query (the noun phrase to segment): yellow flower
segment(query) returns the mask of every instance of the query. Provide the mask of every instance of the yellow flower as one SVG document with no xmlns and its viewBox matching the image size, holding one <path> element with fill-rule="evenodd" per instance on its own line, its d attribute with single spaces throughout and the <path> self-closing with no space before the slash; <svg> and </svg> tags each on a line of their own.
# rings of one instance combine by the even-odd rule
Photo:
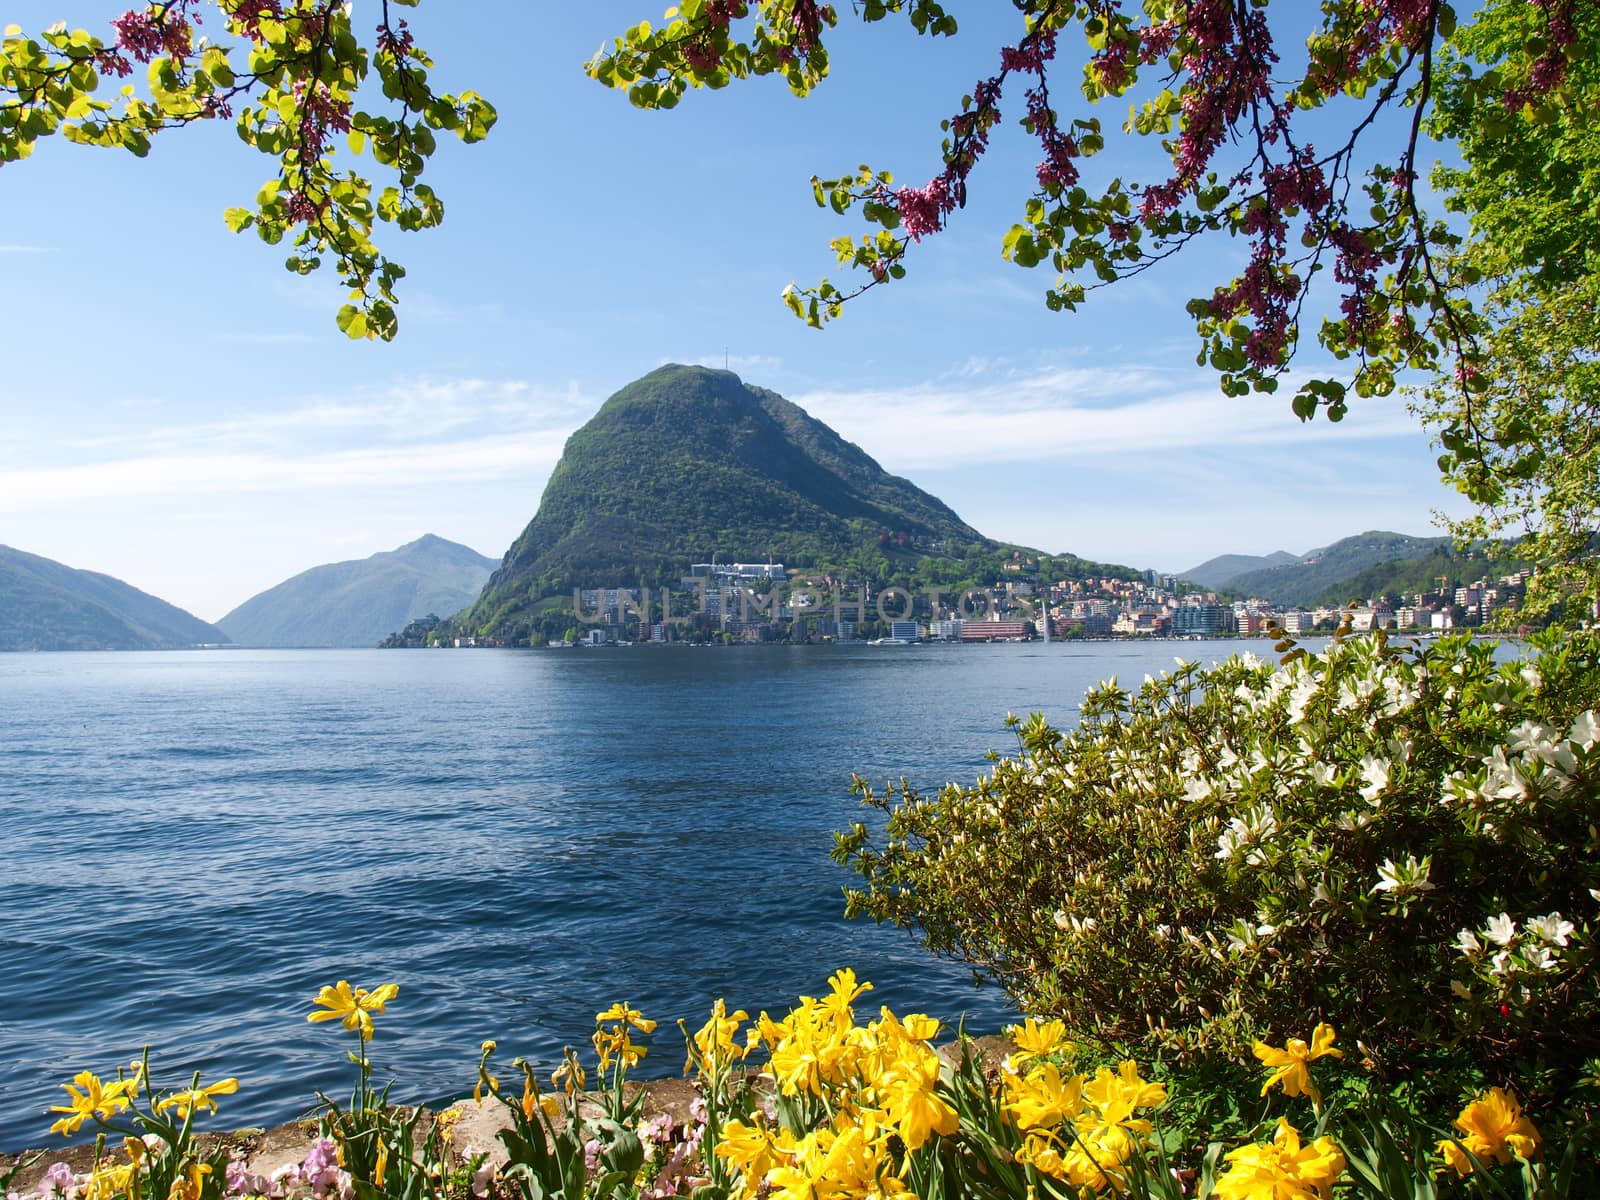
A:
<svg viewBox="0 0 1600 1200">
<path fill-rule="evenodd" d="M 1061 1049 L 1070 1047 L 1066 1040 L 1066 1031 L 1063 1021 L 1053 1020 L 1042 1023 L 1028 1016 L 1021 1026 L 1012 1027 L 1010 1031 L 1013 1040 L 1021 1054 L 1020 1062 L 1025 1063 L 1034 1059 L 1047 1056 Z"/>
<path fill-rule="evenodd" d="M 724 1123 L 715 1151 L 716 1156 L 727 1160 L 737 1168 L 743 1181 L 743 1196 L 754 1197 L 766 1175 L 780 1164 L 779 1153 L 767 1131 L 760 1123 L 749 1125 L 736 1119 Z"/>
<path fill-rule="evenodd" d="M 183 1172 L 175 1178 L 169 1190 L 167 1200 L 200 1200 L 203 1177 L 212 1174 L 212 1169 L 210 1165 L 191 1161 Z"/>
<path fill-rule="evenodd" d="M 1273 1071 L 1260 1090 L 1264 1097 L 1272 1086 L 1282 1082 L 1285 1095 L 1292 1097 L 1304 1094 L 1310 1097 L 1314 1103 L 1320 1104 L 1321 1096 L 1310 1076 L 1308 1063 L 1323 1056 L 1342 1057 L 1342 1051 L 1331 1048 L 1336 1036 L 1332 1027 L 1325 1023 L 1320 1023 L 1315 1027 L 1310 1047 L 1302 1039 L 1290 1038 L 1281 1050 L 1259 1041 L 1252 1046 L 1254 1055 Z"/>
<path fill-rule="evenodd" d="M 59 1085 L 69 1093 L 69 1103 L 64 1106 L 51 1106 L 49 1111 L 68 1114 L 50 1125 L 50 1131 L 68 1135 L 76 1132 L 87 1118 L 92 1116 L 103 1122 L 129 1107 L 136 1090 L 136 1080 L 123 1078 L 106 1085 L 90 1071 L 83 1071 L 74 1076 L 73 1084 Z"/>
<path fill-rule="evenodd" d="M 586 1074 L 575 1058 L 569 1057 L 563 1064 L 552 1072 L 551 1078 L 552 1086 L 564 1090 L 569 1096 L 587 1086 Z"/>
<path fill-rule="evenodd" d="M 644 1018 L 641 1012 L 622 1003 L 615 1003 L 605 1011 L 596 1014 L 595 1020 L 597 1025 L 609 1021 L 615 1021 L 638 1029 L 645 1034 L 653 1033 L 657 1026 L 657 1021 Z"/>
<path fill-rule="evenodd" d="M 1123 1123 L 1136 1108 L 1157 1106 L 1167 1100 L 1166 1084 L 1142 1080 L 1139 1075 L 1137 1065 L 1132 1059 L 1121 1062 L 1117 1075 L 1102 1065 L 1097 1071 L 1095 1078 L 1083 1086 L 1083 1099 L 1100 1111 L 1102 1124 L 1109 1125 Z"/>
<path fill-rule="evenodd" d="M 1282 1117 L 1273 1143 L 1246 1146 L 1227 1154 L 1228 1170 L 1217 1178 L 1213 1195 L 1220 1200 L 1328 1200 L 1333 1185 L 1344 1171 L 1345 1159 L 1332 1138 L 1320 1137 L 1308 1145 L 1301 1144 L 1298 1132 Z"/>
<path fill-rule="evenodd" d="M 1454 1122 L 1461 1138 L 1440 1140 L 1437 1147 L 1449 1166 L 1463 1177 L 1474 1171 L 1473 1161 L 1465 1151 L 1469 1151 L 1481 1161 L 1509 1163 L 1513 1155 L 1526 1161 L 1537 1154 L 1541 1143 L 1540 1134 L 1522 1111 L 1514 1093 L 1495 1086 L 1463 1108 Z"/>
<path fill-rule="evenodd" d="M 135 1177 L 136 1165 L 132 1163 L 117 1165 L 102 1164 L 92 1172 L 81 1194 L 83 1200 L 117 1200 L 137 1191 L 137 1183 Z"/>
<path fill-rule="evenodd" d="M 374 1031 L 371 1013 L 384 1013 L 387 1002 L 395 998 L 399 990 L 396 984 L 385 984 L 371 991 L 363 988 L 352 989 L 347 981 L 342 980 L 334 987 L 323 987 L 313 1002 L 323 1009 L 307 1015 L 307 1020 L 313 1023 L 339 1019 L 347 1030 L 356 1031 L 363 1038 L 370 1038 Z"/>
<path fill-rule="evenodd" d="M 1005 1098 L 1002 1107 L 1018 1130 L 1053 1129 L 1078 1116 L 1082 1109 L 1083 1075 L 1074 1075 L 1064 1080 L 1055 1064 L 1047 1061 L 1035 1067 L 1024 1078 L 1008 1073 L 1004 1076 Z"/>
<path fill-rule="evenodd" d="M 940 1062 L 936 1053 L 924 1047 L 918 1047 L 916 1054 L 906 1056 L 896 1063 L 883 1081 L 879 1093 L 889 1121 L 895 1125 L 908 1150 L 916 1151 L 934 1134 L 950 1136 L 959 1128 L 959 1115 L 936 1091 L 940 1076 Z"/>
<path fill-rule="evenodd" d="M 748 1019 L 748 1013 L 741 1009 L 730 1015 L 726 1012 L 724 999 L 719 998 L 714 1003 L 711 1017 L 694 1035 L 685 1068 L 686 1072 L 697 1063 L 703 1074 L 711 1074 L 724 1065 L 743 1058 L 747 1052 L 747 1047 L 734 1041 L 739 1024 Z"/>
<path fill-rule="evenodd" d="M 180 1118 L 187 1119 L 193 1110 L 202 1109 L 216 1110 L 215 1096 L 235 1094 L 240 1086 L 237 1079 L 229 1077 L 207 1087 L 175 1092 L 156 1103 L 156 1110 L 163 1113 L 173 1108 L 178 1108 Z"/>
</svg>

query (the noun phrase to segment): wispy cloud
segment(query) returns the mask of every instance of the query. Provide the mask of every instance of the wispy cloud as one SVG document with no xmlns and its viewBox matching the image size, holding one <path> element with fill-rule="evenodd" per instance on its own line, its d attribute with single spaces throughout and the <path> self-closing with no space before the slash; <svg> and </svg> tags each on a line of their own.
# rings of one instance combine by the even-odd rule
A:
<svg viewBox="0 0 1600 1200">
<path fill-rule="evenodd" d="M 320 396 L 286 397 L 274 407 L 213 421 L 159 426 L 140 433 L 117 432 L 78 438 L 66 444 L 81 453 L 112 446 L 149 455 L 222 454 L 244 451 L 314 452 L 416 442 L 421 432 L 440 440 L 493 429 L 513 439 L 526 434 L 541 435 L 570 430 L 588 416 L 599 402 L 572 383 L 563 388 L 537 386 L 522 380 L 468 379 L 448 380 L 414 379 L 339 397 Z"/>
<path fill-rule="evenodd" d="M 258 454 L 199 454 L 129 458 L 70 466 L 7 471 L 0 479 L 0 512 L 19 512 L 73 502 L 161 495 L 276 491 L 347 491 L 500 478 L 549 470 L 560 455 L 563 438 L 508 438 L 497 436 L 438 444 L 422 443 L 401 447 L 324 453 L 293 457 Z"/>
<path fill-rule="evenodd" d="M 891 388 L 813 391 L 793 398 L 808 411 L 897 470 L 1013 462 L 1099 458 L 1109 455 L 1306 442 L 1332 436 L 1347 440 L 1395 437 L 1415 433 L 1415 424 L 1398 401 L 1352 404 L 1352 414 L 1341 427 L 1308 429 L 1291 415 L 1286 394 L 1233 399 L 1220 395 L 1213 376 L 1201 371 L 1055 366 L 1020 370 L 970 360 L 949 376 Z"/>
<path fill-rule="evenodd" d="M 692 364 L 715 369 L 726 369 L 748 376 L 769 375 L 778 371 L 782 365 L 781 357 L 756 354 L 730 354 L 720 352 L 700 356 L 689 360 Z M 657 365 L 665 365 L 672 360 L 663 357 Z"/>
<path fill-rule="evenodd" d="M 541 476 L 554 465 L 570 432 L 598 403 L 574 385 L 563 389 L 537 387 L 523 380 L 409 380 L 346 398 L 310 397 L 292 399 L 274 409 L 210 422 L 166 425 L 138 434 L 96 435 L 57 445 L 57 461 L 46 464 L 20 462 L 22 446 L 6 447 L 12 460 L 0 474 L 0 511 L 37 510 L 67 502 L 141 496 L 281 490 L 357 490 L 443 482 Z"/>
<path fill-rule="evenodd" d="M 55 252 L 55 247 L 24 244 L 0 243 L 0 254 L 46 254 Z"/>
</svg>

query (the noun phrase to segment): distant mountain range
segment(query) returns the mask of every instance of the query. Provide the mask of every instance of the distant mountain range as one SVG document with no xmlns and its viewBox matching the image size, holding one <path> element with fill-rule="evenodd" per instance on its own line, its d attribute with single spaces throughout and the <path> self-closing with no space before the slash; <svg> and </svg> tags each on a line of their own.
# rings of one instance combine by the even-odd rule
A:
<svg viewBox="0 0 1600 1200">
<path fill-rule="evenodd" d="M 472 604 L 499 563 L 464 546 L 430 534 L 400 547 L 365 558 L 313 567 L 247 600 L 216 623 L 236 645 L 254 647 L 370 647 L 414 619 L 431 613 L 447 617 Z"/>
<path fill-rule="evenodd" d="M 1450 559 L 1452 542 L 1446 537 L 1425 538 L 1385 531 L 1367 531 L 1295 557 L 1281 551 L 1262 558 L 1240 555 L 1221 556 L 1179 573 L 1180 577 L 1207 587 L 1290 605 L 1334 603 L 1391 590 L 1385 582 L 1407 573 L 1375 570 L 1384 564 L 1397 564 L 1430 557 Z"/>
<path fill-rule="evenodd" d="M 1296 564 L 1302 561 L 1302 557 L 1282 550 L 1265 556 L 1230 554 L 1219 556 L 1180 573 L 1180 578 L 1209 589 L 1220 589 L 1230 580 L 1245 573 L 1275 567 Z"/>
<path fill-rule="evenodd" d="M 221 629 L 108 575 L 69 567 L 55 561 L 0 545 L 0 651 L 115 650 L 172 649 L 227 642 L 228 637 Z"/>
</svg>

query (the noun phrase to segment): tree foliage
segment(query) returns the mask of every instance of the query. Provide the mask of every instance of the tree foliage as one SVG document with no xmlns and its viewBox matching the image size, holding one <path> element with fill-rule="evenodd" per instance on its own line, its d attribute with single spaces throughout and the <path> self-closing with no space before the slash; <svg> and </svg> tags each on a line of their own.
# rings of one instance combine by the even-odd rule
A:
<svg viewBox="0 0 1600 1200">
<path fill-rule="evenodd" d="M 76 144 L 127 150 L 142 157 L 160 132 L 209 120 L 232 119 L 241 141 L 275 160 L 276 170 L 249 205 L 228 209 L 225 220 L 237 232 L 253 227 L 266 244 L 291 243 L 288 270 L 307 275 L 330 255 L 350 296 L 336 318 L 348 336 L 390 339 L 396 334 L 395 287 L 405 270 L 373 241 L 378 221 L 412 231 L 436 226 L 443 218 L 443 202 L 421 178 L 442 131 L 469 143 L 482 139 L 495 121 L 495 109 L 475 92 L 436 92 L 429 76 L 432 62 L 390 7 L 414 7 L 419 0 L 385 0 L 370 46 L 357 37 L 350 5 L 337 0 L 160 0 L 117 17 L 109 40 L 59 24 L 33 37 L 9 25 L 0 44 L 0 166 L 29 157 L 40 139 L 57 134 Z M 394 180 L 379 190 L 360 169 L 339 169 L 335 161 L 341 147 L 355 160 L 366 154 Z M 373 84 L 391 107 L 388 116 L 360 106 Z M 144 88 L 124 83 L 115 99 L 103 98 L 108 84 L 142 74 Z M 221 25 L 222 38 L 204 36 L 203 13 Z"/>
<path fill-rule="evenodd" d="M 1280 1040 L 1318 1018 L 1333 1023 L 1392 1080 L 1431 1063 L 1447 1072 L 1428 1086 L 1456 1087 L 1465 1068 L 1494 1081 L 1558 1077 L 1570 1084 L 1582 1058 L 1600 1053 L 1600 989 L 1594 936 L 1600 925 L 1600 724 L 1600 644 L 1591 632 L 1549 645 L 1537 661 L 1496 664 L 1490 645 L 1454 639 L 1409 653 L 1372 638 L 1341 642 L 1275 670 L 1246 655 L 1206 670 L 1191 662 L 1132 691 L 1110 680 L 1087 693 L 1078 729 L 1062 733 L 1037 716 L 1019 727 L 1019 751 L 973 785 L 924 796 L 905 783 L 863 796 L 888 822 L 843 833 L 835 856 L 861 873 L 849 910 L 917 929 L 932 950 L 966 961 L 1002 984 L 1025 1011 L 1061 1016 L 1081 1034 L 1123 1047 L 1150 1044 L 1178 1054 L 1241 1054 L 1255 1039 Z"/>
<path fill-rule="evenodd" d="M 1592 540 L 1600 518 L 1600 180 L 1600 129 L 1593 117 L 1600 100 L 1600 12 L 1578 5 L 1564 31 L 1569 49 L 1555 89 L 1528 64 L 1524 45 L 1539 46 L 1541 32 L 1528 6 L 1499 6 L 1465 31 L 1445 64 L 1435 128 L 1462 148 L 1463 164 L 1435 173 L 1455 209 L 1469 218 L 1471 235 L 1450 264 L 1463 285 L 1486 281 L 1481 341 L 1457 363 L 1456 378 L 1440 380 L 1421 394 L 1415 408 L 1439 438 L 1443 474 L 1480 507 L 1477 515 L 1454 526 L 1459 541 L 1493 537 L 1538 567 L 1525 608 L 1538 613 L 1563 610 L 1568 619 L 1592 616 L 1600 591 L 1600 567 Z"/>
<path fill-rule="evenodd" d="M 1255 0 L 1018 0 L 1019 37 L 1001 49 L 996 73 L 976 81 L 941 124 L 943 168 L 923 186 L 907 185 L 873 166 L 813 184 L 818 204 L 865 217 L 868 232 L 834 240 L 838 259 L 862 280 L 844 289 L 827 280 L 786 294 L 796 313 L 815 326 L 839 315 L 846 301 L 903 275 L 916 244 L 943 230 L 963 206 L 1006 103 L 1038 144 L 1039 162 L 1002 253 L 1021 267 L 1049 265 L 1058 275 L 1044 297 L 1052 309 L 1073 310 L 1095 289 L 1149 270 L 1207 234 L 1241 239 L 1247 248 L 1245 269 L 1189 302 L 1202 352 L 1230 394 L 1275 390 L 1302 337 L 1301 321 L 1313 276 L 1331 270 L 1339 290 L 1338 315 L 1323 320 L 1316 340 L 1336 357 L 1353 360 L 1354 388 L 1363 395 L 1388 393 L 1402 368 L 1432 369 L 1470 350 L 1475 328 L 1469 299 L 1443 266 L 1458 237 L 1423 206 L 1418 184 L 1427 169 L 1422 124 L 1436 93 L 1442 55 L 1459 35 L 1454 8 L 1443 0 L 1326 0 L 1319 6 Z M 717 87 L 751 75 L 781 73 L 799 95 L 817 85 L 829 69 L 824 39 L 840 18 L 833 6 L 804 0 L 685 0 L 659 29 L 640 23 L 590 63 L 590 73 L 643 107 L 671 107 L 691 87 Z M 1560 96 L 1584 0 L 1489 0 L 1475 20 L 1514 8 L 1534 35 L 1506 48 L 1507 69 L 1529 104 Z M 1112 102 L 1130 102 L 1123 136 L 1158 140 L 1170 168 L 1143 180 L 1093 170 L 1111 135 L 1103 114 Z M 935 0 L 875 0 L 856 9 L 867 22 L 899 12 L 930 37 L 955 34 L 956 22 Z M 1346 384 L 1326 377 L 1305 382 L 1293 401 L 1297 415 L 1346 412 Z M 1286 52 L 1285 29 L 1302 35 L 1304 49 Z M 1336 135 L 1317 145 L 1312 128 Z"/>
</svg>

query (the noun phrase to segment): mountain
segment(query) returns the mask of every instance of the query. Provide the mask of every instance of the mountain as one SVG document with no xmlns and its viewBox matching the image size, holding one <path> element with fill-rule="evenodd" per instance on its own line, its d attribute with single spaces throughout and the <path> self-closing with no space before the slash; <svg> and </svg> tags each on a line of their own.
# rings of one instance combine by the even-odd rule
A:
<svg viewBox="0 0 1600 1200">
<path fill-rule="evenodd" d="M 1245 572 L 1228 579 L 1221 586 L 1236 594 L 1259 597 L 1287 605 L 1313 605 L 1327 593 L 1343 593 L 1351 578 L 1379 564 L 1419 558 L 1448 549 L 1452 542 L 1446 537 L 1423 538 L 1386 531 L 1368 531 L 1309 552 L 1297 562 Z"/>
<path fill-rule="evenodd" d="M 1278 551 L 1265 556 L 1234 554 L 1218 556 L 1187 570 L 1177 573 L 1180 578 L 1210 589 L 1222 588 L 1230 580 L 1245 573 L 1298 563 L 1302 561 L 1301 557 L 1285 551 Z"/>
<path fill-rule="evenodd" d="M 620 389 L 568 441 L 532 518 L 475 604 L 455 622 L 464 631 L 503 637 L 527 632 L 537 611 L 546 611 L 575 586 L 676 586 L 693 562 L 769 561 L 883 581 L 934 560 L 952 559 L 952 580 L 979 556 L 992 557 L 996 574 L 1011 549 L 985 538 L 937 498 L 885 470 L 867 454 L 775 392 L 746 384 L 730 371 L 669 364 Z"/>
<path fill-rule="evenodd" d="M 497 563 L 464 546 L 429 534 L 394 550 L 365 558 L 313 567 L 251 598 L 219 620 L 218 625 L 239 645 L 261 647 L 370 647 L 412 619 L 431 613 L 447 616 L 467 606 L 478 595 Z"/>
<path fill-rule="evenodd" d="M 71 568 L 54 561 L 0 545 L 0 651 L 33 650 L 123 650 L 172 649 L 227 642 L 227 635 L 217 627 L 108 575 Z"/>
</svg>

